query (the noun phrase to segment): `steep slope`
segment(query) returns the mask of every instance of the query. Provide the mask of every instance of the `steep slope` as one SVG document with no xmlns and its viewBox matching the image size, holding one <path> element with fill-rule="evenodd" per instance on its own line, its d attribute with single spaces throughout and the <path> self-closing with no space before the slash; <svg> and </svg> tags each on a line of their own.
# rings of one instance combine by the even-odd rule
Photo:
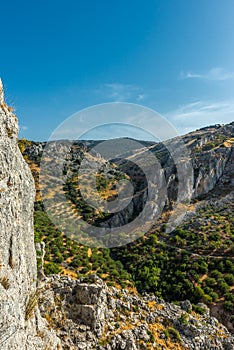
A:
<svg viewBox="0 0 234 350">
<path fill-rule="evenodd" d="M 168 149 L 175 150 L 181 138 L 171 140 L 157 144 L 143 144 L 160 160 L 167 182 L 167 202 L 161 217 L 145 236 L 133 243 L 121 248 L 103 251 L 95 249 L 90 251 L 68 238 L 58 231 L 51 232 L 53 225 L 46 216 L 41 204 L 37 202 L 35 215 L 37 240 L 46 240 L 46 263 L 45 268 L 47 273 L 58 272 L 75 277 L 96 273 L 110 284 L 125 286 L 135 285 L 140 292 L 149 291 L 168 300 L 173 301 L 189 298 L 195 303 L 204 302 L 208 304 L 214 314 L 232 330 L 234 325 L 232 314 L 234 309 L 233 278 L 234 265 L 233 256 L 233 193 L 234 122 L 226 125 L 215 125 L 192 132 L 182 137 L 183 141 L 190 153 L 190 161 L 193 167 L 193 177 L 185 178 L 180 194 L 182 198 L 193 198 L 189 204 L 184 203 L 181 210 L 175 210 L 178 191 L 178 176 L 173 158 Z M 66 165 L 66 173 L 71 175 L 62 189 L 72 202 L 71 210 L 64 214 L 72 220 L 77 220 L 81 217 L 91 223 L 96 222 L 102 225 L 123 225 L 141 212 L 144 205 L 143 197 L 147 189 L 147 184 L 138 169 L 133 168 L 129 173 L 129 163 L 116 161 L 112 172 L 114 176 L 114 184 L 119 175 L 116 170 L 126 171 L 136 185 L 139 194 L 128 207 L 113 217 L 107 215 L 100 218 L 85 202 L 79 192 L 76 170 L 79 166 L 82 158 L 96 143 L 78 141 L 73 144 L 70 161 Z M 20 140 L 20 147 L 33 173 L 37 188 L 37 200 L 41 200 L 38 182 L 41 155 L 46 144 Z M 99 182 L 100 194 L 106 193 L 107 197 L 114 195 L 111 185 L 103 180 L 106 176 L 110 180 L 110 173 L 104 171 Z M 181 221 L 183 219 L 178 229 L 173 229 L 173 224 Z M 180 161 L 186 170 L 187 159 Z M 168 222 L 170 217 L 174 217 L 169 226 Z M 139 147 L 138 156 L 143 151 Z M 104 162 L 98 158 L 94 162 Z M 57 207 L 58 213 L 62 207 Z M 65 153 L 61 149 L 61 156 Z"/>
<path fill-rule="evenodd" d="M 2 350 L 25 349 L 44 349 L 46 342 L 51 340 L 55 348 L 60 341 L 54 336 L 46 331 L 45 323 L 41 318 L 35 303 L 36 295 L 37 269 L 36 266 L 36 255 L 34 247 L 33 206 L 35 194 L 33 178 L 30 171 L 19 150 L 17 142 L 18 126 L 17 118 L 5 103 L 1 81 L 0 82 L 0 347 Z M 44 339 L 37 336 L 39 331 L 44 332 Z"/>
<path fill-rule="evenodd" d="M 234 212 L 233 203 L 234 185 L 233 180 L 234 158 L 233 138 L 234 134 L 234 123 L 228 125 L 211 127 L 186 135 L 184 140 L 191 149 L 194 172 L 194 191 L 193 200 L 187 206 L 183 220 L 177 228 L 168 233 L 167 229 L 168 215 L 172 215 L 170 211 L 165 211 L 157 223 L 143 239 L 125 247 L 113 250 L 112 255 L 123 263 L 124 267 L 134 278 L 135 284 L 140 291 L 147 290 L 162 296 L 170 301 L 181 300 L 189 298 L 191 302 L 204 302 L 211 308 L 211 312 L 232 331 L 234 330 L 234 320 L 233 316 L 234 306 L 234 235 L 233 216 Z"/>
</svg>

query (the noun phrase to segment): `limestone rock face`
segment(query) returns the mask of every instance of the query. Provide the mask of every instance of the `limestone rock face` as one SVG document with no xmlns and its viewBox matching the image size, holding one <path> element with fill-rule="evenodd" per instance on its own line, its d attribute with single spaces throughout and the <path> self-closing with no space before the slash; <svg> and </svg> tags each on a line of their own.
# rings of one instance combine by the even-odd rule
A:
<svg viewBox="0 0 234 350">
<path fill-rule="evenodd" d="M 46 332 L 45 324 L 40 317 L 36 304 L 36 282 L 37 278 L 36 257 L 34 246 L 33 213 L 33 207 L 35 195 L 34 182 L 31 173 L 18 148 L 17 142 L 18 126 L 17 118 L 12 114 L 11 110 L 4 102 L 2 84 L 0 81 L 0 346 L 1 350 L 26 349 L 43 349 L 45 340 L 41 337 L 35 336 L 44 328 Z M 55 340 L 52 348 L 56 349 L 57 345 Z"/>
<path fill-rule="evenodd" d="M 74 280 L 66 276 L 61 277 L 57 275 L 52 275 L 39 281 L 41 291 L 40 302 L 40 309 L 41 313 L 49 322 L 51 328 L 56 329 L 56 334 L 62 341 L 63 350 L 69 350 L 84 349 L 88 350 L 97 349 L 98 339 L 101 338 L 107 325 L 108 304 L 107 303 L 107 287 L 103 281 L 98 277 L 94 275 L 90 275 L 87 280 Z"/>
</svg>

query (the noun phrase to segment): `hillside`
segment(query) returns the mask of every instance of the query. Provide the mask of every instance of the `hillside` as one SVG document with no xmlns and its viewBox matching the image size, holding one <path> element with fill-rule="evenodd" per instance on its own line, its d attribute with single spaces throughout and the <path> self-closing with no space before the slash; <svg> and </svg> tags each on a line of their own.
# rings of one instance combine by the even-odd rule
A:
<svg viewBox="0 0 234 350">
<path fill-rule="evenodd" d="M 76 278 L 95 273 L 110 285 L 132 289 L 136 287 L 139 292 L 150 292 L 169 301 L 176 301 L 190 299 L 192 303 L 205 302 L 211 309 L 212 313 L 233 330 L 234 291 L 233 230 L 233 163 L 234 123 L 226 125 L 214 125 L 185 135 L 182 139 L 189 151 L 194 173 L 193 184 L 189 187 L 186 182 L 182 195 L 186 196 L 190 190 L 191 202 L 181 209 L 186 214 L 178 227 L 168 234 L 168 217 L 175 213 L 180 217 L 174 205 L 178 188 L 175 165 L 168 149 L 178 144 L 178 139 L 170 140 L 162 144 L 143 143 L 152 153 L 156 155 L 165 171 L 167 184 L 167 199 L 161 216 L 147 234 L 134 242 L 119 248 L 107 249 L 86 247 L 66 236 L 51 223 L 41 203 L 40 190 L 38 185 L 41 155 L 46 144 L 24 140 L 19 141 L 20 148 L 33 173 L 37 191 L 35 207 L 35 232 L 36 242 L 45 241 L 45 270 L 47 274 L 58 273 Z M 121 221 L 121 226 L 130 220 L 132 215 L 138 215 L 144 206 L 142 199 L 147 186 L 139 169 L 132 167 L 130 173 L 128 163 L 116 160 L 103 167 L 98 179 L 99 192 L 105 199 L 115 196 L 115 182 L 127 176 L 133 181 L 137 190 L 132 206 L 115 216 L 96 212 L 84 201 L 77 186 L 77 171 L 82 159 L 98 142 L 80 141 L 72 144 L 71 158 L 66 165 L 67 183 L 59 190 L 65 192 L 72 204 L 64 216 L 76 220 L 80 217 L 90 223 L 107 226 L 111 226 Z M 91 160 L 102 164 L 103 160 L 98 157 Z M 106 173 L 110 177 L 106 182 Z M 140 148 L 137 152 L 142 153 Z"/>
<path fill-rule="evenodd" d="M 5 103 L 3 91 L 0 84 L 0 162 L 1 166 L 0 201 L 0 226 L 0 346 L 2 350 L 36 350 L 87 349 L 109 350 L 177 349 L 210 349 L 231 350 L 234 344 L 234 340 L 227 328 L 211 315 L 205 304 L 193 304 L 187 300 L 178 303 L 168 303 L 159 296 L 164 293 L 169 300 L 161 271 L 166 272 L 166 266 L 173 267 L 174 274 L 182 266 L 173 254 L 166 256 L 166 250 L 157 251 L 161 246 L 171 244 L 176 252 L 197 256 L 203 252 L 200 245 L 197 251 L 184 226 L 187 219 L 183 221 L 177 235 L 187 236 L 185 247 L 180 248 L 178 240 L 171 242 L 165 229 L 164 219 L 173 208 L 173 192 L 171 187 L 167 194 L 168 200 L 160 222 L 143 238 L 128 246 L 129 254 L 121 249 L 104 249 L 85 246 L 68 237 L 51 222 L 44 209 L 38 186 L 35 205 L 34 202 L 35 189 L 32 176 L 18 148 L 17 140 L 18 128 L 17 118 Z M 221 161 L 212 154 L 208 163 L 208 173 L 216 166 L 217 174 L 213 176 L 214 192 L 208 194 L 219 196 L 214 204 L 222 200 L 218 218 L 212 210 L 220 231 L 224 229 L 226 236 L 216 235 L 216 241 L 220 242 L 216 250 L 208 245 L 204 251 L 211 259 L 216 253 L 221 265 L 210 278 L 208 286 L 216 288 L 222 294 L 227 287 L 230 300 L 232 263 L 229 250 L 226 243 L 233 230 L 226 220 L 226 216 L 230 219 L 229 200 L 231 198 L 229 169 L 231 156 L 230 147 L 231 142 L 228 137 L 223 148 Z M 64 187 L 57 188 L 60 195 L 62 190 L 73 204 L 71 212 L 64 213 L 71 218 L 77 220 L 77 213 L 91 222 L 96 222 L 100 225 L 113 218 L 108 215 L 100 217 L 84 206 L 78 191 L 74 191 L 77 165 L 90 144 L 75 144 L 71 165 L 75 167 L 72 173 L 67 165 L 64 171 L 70 174 Z M 105 164 L 97 179 L 100 191 L 104 197 L 115 196 L 115 186 L 117 179 L 134 178 L 139 195 L 135 197 L 134 210 L 141 210 L 144 201 L 138 206 L 138 202 L 145 189 L 142 173 L 133 167 L 133 173 L 124 174 L 120 165 L 116 163 Z M 22 140 L 18 144 L 32 170 L 37 185 L 43 144 Z M 210 268 L 209 263 L 198 264 L 204 276 L 195 280 L 198 284 L 207 279 L 204 269 Z M 162 159 L 168 166 L 168 175 L 173 169 L 170 165 L 170 159 L 164 151 Z M 161 257 L 167 261 L 164 270 L 156 266 Z M 130 256 L 137 267 L 142 260 L 145 266 L 136 270 L 129 262 Z M 194 303 L 205 297 L 199 288 L 195 289 L 198 293 Z M 210 221 L 204 218 L 204 224 L 208 233 Z M 102 158 L 95 157 L 94 162 L 104 165 Z M 107 173 L 113 175 L 107 183 L 103 175 Z M 46 194 L 51 198 L 57 193 L 53 189 Z M 222 187 L 229 187 L 229 196 L 222 191 Z M 121 216 L 117 215 L 116 219 L 126 219 L 124 210 Z M 189 207 L 191 213 L 195 212 L 195 203 Z M 198 174 L 199 183 L 207 177 Z M 34 231 L 33 228 L 33 204 L 35 208 Z M 203 195 L 209 187 L 205 181 Z M 219 155 L 219 144 L 214 152 Z M 204 198 L 197 203 L 208 203 Z M 138 255 L 138 248 L 145 254 Z M 63 208 L 55 207 L 56 213 Z M 106 280 L 109 286 L 101 279 L 97 275 Z M 149 145 L 158 149 L 159 145 Z M 220 191 L 226 195 L 220 197 Z M 183 279 L 177 285 L 185 283 Z M 185 272 L 189 271 L 184 264 Z M 35 238 L 37 253 L 34 245 Z"/>
</svg>

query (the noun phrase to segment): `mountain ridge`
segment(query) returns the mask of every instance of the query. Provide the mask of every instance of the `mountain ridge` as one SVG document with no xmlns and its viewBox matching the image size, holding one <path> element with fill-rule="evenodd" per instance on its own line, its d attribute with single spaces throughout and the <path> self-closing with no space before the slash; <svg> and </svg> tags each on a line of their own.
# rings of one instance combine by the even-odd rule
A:
<svg viewBox="0 0 234 350">
<path fill-rule="evenodd" d="M 178 220 L 182 220 L 186 211 L 185 219 L 193 214 L 194 208 L 199 212 L 198 208 L 203 205 L 206 208 L 206 201 L 214 199 L 222 202 L 222 197 L 230 194 L 233 190 L 233 148 L 234 122 L 224 125 L 209 126 L 204 129 L 195 131 L 186 135 L 182 138 L 189 149 L 193 166 L 194 178 L 192 186 L 184 188 L 191 191 L 190 200 L 190 204 L 178 209 L 177 216 Z M 166 210 L 163 212 L 165 217 L 172 215 L 174 202 L 177 197 L 173 195 L 176 193 L 176 176 L 173 175 L 174 169 L 174 165 L 169 153 L 163 143 L 157 143 L 148 147 L 153 151 L 164 166 L 167 180 L 169 184 L 168 189 L 168 200 L 166 204 Z M 168 242 L 174 239 L 173 236 L 178 235 L 173 230 L 171 235 L 165 232 L 160 232 L 166 224 L 161 218 L 156 224 L 145 237 L 150 239 L 150 233 L 153 237 L 156 234 L 159 244 L 166 244 L 166 247 L 177 249 L 177 251 L 186 251 L 185 247 L 179 246 L 175 243 Z M 29 157 L 29 166 L 33 158 L 35 153 L 38 158 L 38 165 L 43 149 L 42 145 L 37 143 L 30 146 L 23 152 L 26 157 Z M 82 144 L 83 149 L 79 149 L 80 141 L 74 143 L 74 162 L 82 156 L 82 152 L 89 152 L 89 144 L 86 150 L 84 144 Z M 120 260 L 126 270 L 134 276 L 134 271 L 127 266 L 125 257 L 123 258 L 119 252 L 116 257 L 115 249 L 111 249 L 111 256 L 116 260 Z M 218 317 L 232 330 L 233 327 L 229 320 L 230 316 L 225 320 L 224 315 L 228 314 L 228 310 L 223 310 Z M 86 210 L 79 198 L 72 198 L 74 205 L 71 217 L 81 205 L 82 210 Z M 214 291 L 209 291 L 205 298 L 210 302 L 210 307 L 213 307 L 208 293 L 212 294 L 215 301 L 217 295 L 216 287 L 212 287 Z M 215 241 L 211 241 L 217 237 L 211 233 L 212 229 L 208 227 L 208 232 L 207 237 L 211 237 L 210 247 L 215 246 Z M 230 245 L 230 253 L 226 252 L 221 254 L 223 259 L 232 258 L 233 249 Z M 92 272 L 93 269 L 88 267 L 90 266 L 86 264 L 84 270 L 77 268 L 79 272 L 77 276 L 82 275 L 83 270 L 85 275 L 88 269 Z M 73 265 L 71 261 L 69 264 L 65 264 L 67 273 L 69 274 L 69 265 L 72 269 L 70 274 L 74 276 Z M 202 279 L 204 278 L 202 273 L 199 273 L 201 280 L 200 285 L 205 287 L 208 292 L 208 286 L 205 285 Z M 100 273 L 100 277 L 104 276 L 108 269 L 99 268 Z M 187 283 L 187 277 L 195 285 L 193 278 L 189 278 L 189 271 L 182 283 Z M 225 243 L 221 236 L 220 249 L 224 249 Z M 208 255 L 201 250 L 200 257 L 208 258 Z M 136 248 L 127 246 L 128 254 Z M 122 214 L 120 219 L 123 224 L 127 221 Z M 162 295 L 169 299 L 169 293 L 164 291 Z M 218 300 L 225 294 L 218 291 Z M 219 256 L 219 253 L 209 253 L 209 256 Z M 135 210 L 141 210 L 137 203 L 138 199 L 136 201 Z M 196 251 L 190 251 L 190 254 L 199 256 Z M 133 277 L 134 283 L 141 283 L 142 276 L 137 282 Z M 233 230 L 232 221 L 230 221 L 230 233 Z M 145 245 L 143 238 L 139 246 Z M 158 287 L 155 289 L 150 290 L 158 293 Z M 68 194 L 73 188 L 72 186 L 68 188 Z M 190 290 L 185 296 L 192 295 Z M 182 242 L 184 244 L 182 238 L 175 238 Z M 208 266 L 212 265 L 212 261 L 208 261 Z M 93 266 L 98 266 L 96 262 L 92 262 Z M 228 299 L 232 300 L 232 296 L 228 294 Z M 142 186 L 140 177 L 139 181 L 139 186 Z M 180 218 L 180 209 L 183 215 Z M 76 271 L 76 266 L 74 258 L 74 266 Z M 226 300 L 226 304 L 228 305 L 229 300 Z M 148 259 L 145 265 L 149 264 Z M 120 283 L 127 284 L 120 280 Z M 176 143 L 176 138 L 172 141 Z M 37 199 L 40 200 L 39 193 Z M 125 250 L 120 247 L 120 251 Z M 126 280 L 130 277 L 125 276 Z M 178 268 L 176 264 L 174 268 Z M 167 142 L 173 142 L 170 140 Z M 169 257 L 173 262 L 173 259 Z M 228 270 L 225 272 L 228 274 Z M 207 242 L 204 247 L 208 244 Z M 119 220 L 117 215 L 117 220 Z"/>
</svg>

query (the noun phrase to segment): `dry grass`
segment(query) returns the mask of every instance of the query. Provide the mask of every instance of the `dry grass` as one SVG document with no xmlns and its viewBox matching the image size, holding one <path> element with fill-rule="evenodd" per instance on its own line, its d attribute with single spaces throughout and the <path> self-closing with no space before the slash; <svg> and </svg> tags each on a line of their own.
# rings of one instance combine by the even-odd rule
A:
<svg viewBox="0 0 234 350">
<path fill-rule="evenodd" d="M 26 321 L 30 319 L 32 316 L 34 312 L 34 310 L 37 305 L 38 301 L 38 297 L 39 293 L 37 289 L 36 291 L 32 292 L 29 297 L 28 300 L 26 307 L 25 314 L 25 319 Z"/>
<path fill-rule="evenodd" d="M 8 290 L 10 287 L 10 282 L 7 276 L 3 276 L 0 278 L 0 282 L 4 288 L 4 289 Z"/>
</svg>

